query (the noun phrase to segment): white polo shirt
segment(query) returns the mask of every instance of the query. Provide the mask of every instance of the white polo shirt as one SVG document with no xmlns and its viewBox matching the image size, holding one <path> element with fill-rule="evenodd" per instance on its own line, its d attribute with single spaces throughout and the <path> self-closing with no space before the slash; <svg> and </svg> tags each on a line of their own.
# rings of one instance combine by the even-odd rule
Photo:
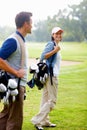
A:
<svg viewBox="0 0 87 130">
<path fill-rule="evenodd" d="M 53 72 L 54 76 L 58 76 L 60 71 L 60 66 L 61 60 L 61 56 L 60 52 L 57 52 L 56 60 L 53 68 Z"/>
</svg>

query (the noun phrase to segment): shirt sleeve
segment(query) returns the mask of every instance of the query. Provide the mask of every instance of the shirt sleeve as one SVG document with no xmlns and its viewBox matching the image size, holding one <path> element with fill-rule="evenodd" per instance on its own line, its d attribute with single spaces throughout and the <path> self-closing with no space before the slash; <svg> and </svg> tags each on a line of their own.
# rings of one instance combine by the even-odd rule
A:
<svg viewBox="0 0 87 130">
<path fill-rule="evenodd" d="M 48 42 L 45 47 L 41 55 L 41 59 L 40 57 L 41 60 L 45 59 L 45 54 L 53 50 L 54 46 L 54 43 L 52 42 Z"/>
<path fill-rule="evenodd" d="M 5 60 L 13 53 L 16 51 L 17 47 L 17 43 L 15 39 L 14 38 L 10 38 L 8 39 L 3 43 L 1 48 L 0 49 L 0 57 Z"/>
</svg>

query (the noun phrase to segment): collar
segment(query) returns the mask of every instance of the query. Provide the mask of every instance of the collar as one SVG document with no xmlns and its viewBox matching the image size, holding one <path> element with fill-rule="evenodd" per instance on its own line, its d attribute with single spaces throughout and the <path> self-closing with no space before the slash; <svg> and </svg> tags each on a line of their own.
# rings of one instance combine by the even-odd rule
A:
<svg viewBox="0 0 87 130">
<path fill-rule="evenodd" d="M 23 36 L 22 36 L 20 32 L 16 31 L 16 32 L 23 40 L 25 43 L 25 40 Z"/>
</svg>

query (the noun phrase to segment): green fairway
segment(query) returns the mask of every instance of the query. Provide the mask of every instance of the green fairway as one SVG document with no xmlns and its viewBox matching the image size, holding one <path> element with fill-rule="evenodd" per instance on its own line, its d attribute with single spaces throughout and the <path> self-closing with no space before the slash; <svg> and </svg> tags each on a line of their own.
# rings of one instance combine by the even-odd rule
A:
<svg viewBox="0 0 87 130">
<path fill-rule="evenodd" d="M 55 109 L 50 113 L 50 119 L 53 123 L 57 124 L 57 127 L 53 128 L 44 128 L 44 130 L 87 130 L 87 44 L 85 43 L 63 43 L 62 42 L 61 47 L 62 60 L 76 61 L 80 61 L 81 63 L 77 65 L 63 66 L 61 67 L 59 79 L 58 99 L 57 102 Z M 31 122 L 31 118 L 39 111 L 39 107 L 41 98 L 41 94 L 42 90 L 38 90 L 36 86 L 32 89 L 27 86 L 27 97 L 25 101 L 24 102 L 24 118 L 23 129 L 21 130 L 36 130 Z M 29 43 L 27 46 L 29 53 L 29 57 L 31 58 L 35 58 L 40 57 L 40 55 L 45 45 L 44 43 L 39 44 L 35 43 Z M 1 102 L 0 107 L 1 110 L 3 106 Z M 29 75 L 29 79 L 31 79 L 31 75 Z"/>
</svg>

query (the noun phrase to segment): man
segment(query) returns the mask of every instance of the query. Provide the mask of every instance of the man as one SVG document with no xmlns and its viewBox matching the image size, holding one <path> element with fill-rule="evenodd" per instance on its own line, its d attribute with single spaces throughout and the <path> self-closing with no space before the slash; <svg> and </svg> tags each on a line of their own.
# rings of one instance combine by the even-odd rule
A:
<svg viewBox="0 0 87 130">
<path fill-rule="evenodd" d="M 16 30 L 16 32 L 14 33 L 5 40 L 0 50 L 0 57 L 6 61 L 13 69 L 18 70 L 22 68 L 24 69 L 25 73 L 23 77 L 20 82 L 19 89 L 19 93 L 18 97 L 15 102 L 9 101 L 10 102 L 9 105 L 4 105 L 4 108 L 0 114 L 0 130 L 22 130 L 23 116 L 23 104 L 25 88 L 27 80 L 27 68 L 28 70 L 27 64 L 27 60 L 25 46 L 25 36 L 29 33 L 31 33 L 32 23 L 32 18 L 31 20 L 32 14 L 33 13 L 27 12 L 21 12 L 17 14 L 15 18 Z M 22 48 L 21 46 L 22 44 Z M 23 51 L 24 49 L 24 53 Z M 22 66 L 21 64 L 22 62 Z M 20 71 L 22 71 L 21 69 Z M 15 73 L 11 73 L 13 74 Z M 14 75 L 10 75 L 12 76 Z"/>
</svg>

